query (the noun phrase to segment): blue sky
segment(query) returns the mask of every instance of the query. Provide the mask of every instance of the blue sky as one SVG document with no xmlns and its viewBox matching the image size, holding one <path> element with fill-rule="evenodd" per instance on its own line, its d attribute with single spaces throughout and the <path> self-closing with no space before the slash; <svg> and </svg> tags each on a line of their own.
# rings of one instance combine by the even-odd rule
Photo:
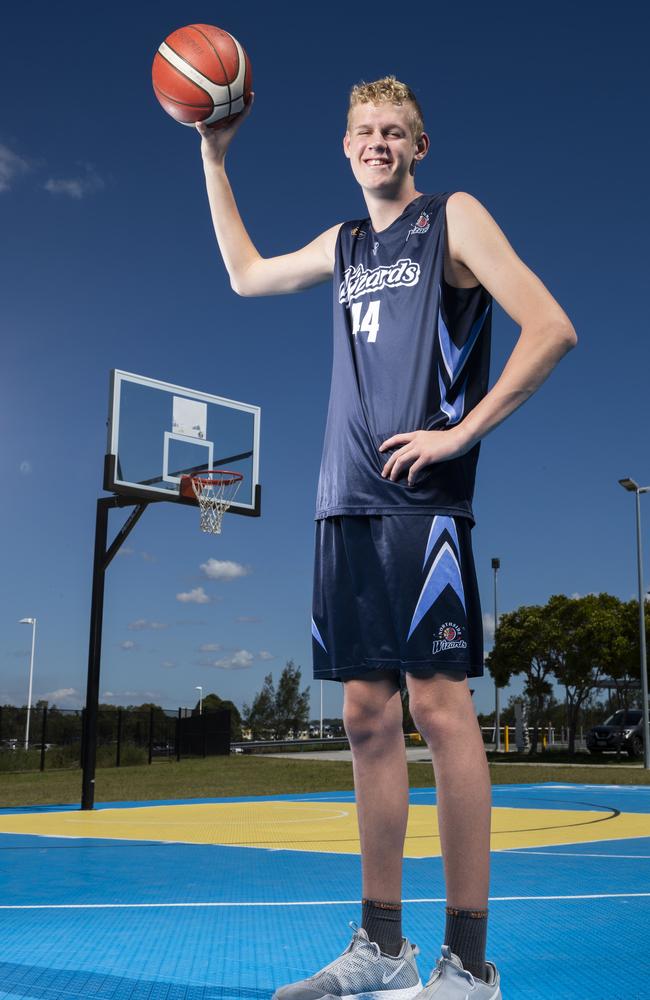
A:
<svg viewBox="0 0 650 1000">
<path fill-rule="evenodd" d="M 647 297 L 648 140 L 645 119 L 647 14 L 636 3 L 559 5 L 415 3 L 400 20 L 394 4 L 329 4 L 327 18 L 304 6 L 250 3 L 244 8 L 162 2 L 91 9 L 82 4 L 14 6 L 5 13 L 0 132 L 1 324 L 4 359 L 0 402 L 5 478 L 2 524 L 0 702 L 26 703 L 30 629 L 16 621 L 25 615 L 38 618 L 34 695 L 73 708 L 84 699 L 95 504 L 101 492 L 109 370 L 115 367 L 262 406 L 262 519 L 231 517 L 217 541 L 200 534 L 195 510 L 164 504 L 150 506 L 107 573 L 101 691 L 104 700 L 125 704 L 153 700 L 168 707 L 193 704 L 196 684 L 240 705 L 251 700 L 269 669 L 277 679 L 286 660 L 298 662 L 312 688 L 312 715 L 319 713 L 319 685 L 311 679 L 310 617 L 314 503 L 332 360 L 330 285 L 292 296 L 245 300 L 232 293 L 211 230 L 196 135 L 164 115 L 151 92 L 150 64 L 158 44 L 172 29 L 191 22 L 217 23 L 239 38 L 252 58 L 256 104 L 228 155 L 228 171 L 246 224 L 262 255 L 298 248 L 337 221 L 365 216 L 365 205 L 341 149 L 349 86 L 392 72 L 419 95 L 432 145 L 417 182 L 421 191 L 468 190 L 485 204 L 517 251 L 563 305 L 581 341 L 539 393 L 483 443 L 476 497 L 475 555 L 486 620 L 486 650 L 491 646 L 492 555 L 500 556 L 499 610 L 545 601 L 552 593 L 581 594 L 606 590 L 628 600 L 636 592 L 633 501 L 616 483 L 624 474 L 650 484 Z M 495 306 L 492 380 L 497 376 L 518 334 L 515 324 Z M 341 686 L 325 682 L 325 715 L 341 715 Z M 492 707 L 492 685 L 488 677 L 475 683 L 478 709 Z M 645 502 L 646 552 L 650 551 L 650 513 Z M 112 533 L 124 517 L 113 512 Z"/>
</svg>

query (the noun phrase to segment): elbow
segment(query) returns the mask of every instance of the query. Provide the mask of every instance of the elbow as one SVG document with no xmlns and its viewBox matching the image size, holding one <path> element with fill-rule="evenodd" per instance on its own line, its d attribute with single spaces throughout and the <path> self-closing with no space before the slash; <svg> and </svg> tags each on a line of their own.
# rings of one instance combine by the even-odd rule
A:
<svg viewBox="0 0 650 1000">
<path fill-rule="evenodd" d="M 566 353 L 576 347 L 578 342 L 577 334 L 573 325 L 569 323 L 569 324 L 563 326 L 560 335 L 562 344 Z"/>
<path fill-rule="evenodd" d="M 237 280 L 234 276 L 230 276 L 230 286 L 233 292 L 239 296 L 245 297 L 247 293 L 242 283 Z"/>
</svg>

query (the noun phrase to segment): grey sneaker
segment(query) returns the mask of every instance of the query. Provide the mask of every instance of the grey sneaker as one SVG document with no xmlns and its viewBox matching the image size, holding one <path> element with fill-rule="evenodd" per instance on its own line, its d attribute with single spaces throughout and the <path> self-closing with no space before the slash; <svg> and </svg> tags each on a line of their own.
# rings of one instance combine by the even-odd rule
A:
<svg viewBox="0 0 650 1000">
<path fill-rule="evenodd" d="M 492 963 L 486 962 L 488 979 L 486 981 L 477 978 L 464 968 L 460 960 L 447 945 L 442 945 L 442 955 L 426 984 L 415 1000 L 502 1000 L 500 985 L 500 977 L 497 969 Z"/>
<path fill-rule="evenodd" d="M 396 957 L 384 955 L 376 943 L 370 941 L 365 930 L 359 927 L 353 920 L 348 923 L 353 930 L 353 938 L 346 950 L 339 957 L 309 978 L 277 989 L 271 1000 L 412 1000 L 421 993 L 422 985 L 414 956 L 419 953 L 419 948 L 404 938 L 400 952 Z"/>
</svg>

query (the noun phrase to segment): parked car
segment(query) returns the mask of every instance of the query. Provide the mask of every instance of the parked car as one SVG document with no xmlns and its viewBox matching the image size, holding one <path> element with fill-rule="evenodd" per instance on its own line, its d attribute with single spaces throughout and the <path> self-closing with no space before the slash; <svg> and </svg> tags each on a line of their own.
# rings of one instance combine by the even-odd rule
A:
<svg viewBox="0 0 650 1000">
<path fill-rule="evenodd" d="M 609 751 L 624 751 L 633 759 L 640 759 L 643 755 L 643 733 L 642 712 L 639 708 L 617 711 L 602 723 L 589 730 L 586 736 L 587 749 L 591 755 Z"/>
</svg>

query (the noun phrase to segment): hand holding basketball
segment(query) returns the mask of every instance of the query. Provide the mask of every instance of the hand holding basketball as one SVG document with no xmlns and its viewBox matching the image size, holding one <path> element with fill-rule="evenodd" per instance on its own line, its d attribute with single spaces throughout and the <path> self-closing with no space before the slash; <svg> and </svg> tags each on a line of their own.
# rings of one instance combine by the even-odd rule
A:
<svg viewBox="0 0 650 1000">
<path fill-rule="evenodd" d="M 250 113 L 255 95 L 251 91 L 250 98 L 242 112 L 232 121 L 226 125 L 207 125 L 202 122 L 197 122 L 195 126 L 201 137 L 201 152 L 204 162 L 209 163 L 222 164 L 231 141 L 241 124 Z"/>
</svg>

